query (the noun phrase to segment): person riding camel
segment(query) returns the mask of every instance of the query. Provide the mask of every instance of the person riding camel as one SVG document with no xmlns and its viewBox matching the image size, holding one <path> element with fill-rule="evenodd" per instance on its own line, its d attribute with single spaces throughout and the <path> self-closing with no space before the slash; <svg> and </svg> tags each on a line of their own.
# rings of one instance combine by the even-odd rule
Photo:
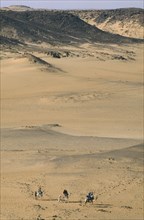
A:
<svg viewBox="0 0 144 220">
<path fill-rule="evenodd" d="M 93 200 L 94 198 L 93 192 L 89 192 L 87 195 L 87 197 L 89 200 Z"/>
<path fill-rule="evenodd" d="M 93 203 L 94 197 L 94 196 L 93 192 L 89 192 L 86 196 L 85 201 L 85 205 L 88 201 L 89 202 Z"/>
<path fill-rule="evenodd" d="M 35 191 L 35 197 L 36 199 L 40 197 L 42 197 L 44 192 L 42 191 L 41 186 L 39 186 L 37 191 Z"/>
<path fill-rule="evenodd" d="M 41 186 L 39 186 L 38 191 L 39 192 L 43 191 L 41 190 Z"/>
<path fill-rule="evenodd" d="M 68 191 L 65 189 L 64 189 L 63 194 L 68 200 L 69 195 Z"/>
<path fill-rule="evenodd" d="M 42 192 L 41 186 L 39 186 L 38 191 L 38 193 L 42 195 L 43 191 Z"/>
</svg>

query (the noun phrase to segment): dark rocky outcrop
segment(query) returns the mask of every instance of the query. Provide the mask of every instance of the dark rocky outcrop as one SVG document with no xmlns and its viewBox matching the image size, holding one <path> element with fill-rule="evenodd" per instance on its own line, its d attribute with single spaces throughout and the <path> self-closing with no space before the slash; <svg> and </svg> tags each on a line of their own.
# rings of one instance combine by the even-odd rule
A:
<svg viewBox="0 0 144 220">
<path fill-rule="evenodd" d="M 3 39 L 10 39 L 13 41 L 19 41 L 24 43 L 28 42 L 37 43 L 48 43 L 54 45 L 67 45 L 71 44 L 72 45 L 86 43 L 86 42 L 91 43 L 115 43 L 119 44 L 124 43 L 138 43 L 142 41 L 133 39 L 105 32 L 101 30 L 96 27 L 89 24 L 82 20 L 77 16 L 67 12 L 57 11 L 23 11 L 19 12 L 15 11 L 8 11 L 0 10 L 1 22 L 1 29 L 0 34 Z M 54 57 L 58 57 L 58 54 L 53 54 Z M 3 45 L 3 40 L 2 43 Z"/>
</svg>

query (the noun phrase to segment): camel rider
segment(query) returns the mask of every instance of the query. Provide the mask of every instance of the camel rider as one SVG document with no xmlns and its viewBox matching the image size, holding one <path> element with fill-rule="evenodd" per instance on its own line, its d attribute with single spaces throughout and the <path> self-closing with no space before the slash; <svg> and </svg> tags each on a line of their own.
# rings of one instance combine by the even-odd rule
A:
<svg viewBox="0 0 144 220">
<path fill-rule="evenodd" d="M 88 200 L 93 200 L 94 198 L 93 192 L 89 192 L 86 197 L 87 197 Z"/>
<path fill-rule="evenodd" d="M 64 189 L 63 194 L 67 199 L 69 195 L 69 194 L 67 190 L 65 189 Z"/>
<path fill-rule="evenodd" d="M 41 185 L 38 189 L 38 191 L 41 195 L 42 192 Z"/>
</svg>

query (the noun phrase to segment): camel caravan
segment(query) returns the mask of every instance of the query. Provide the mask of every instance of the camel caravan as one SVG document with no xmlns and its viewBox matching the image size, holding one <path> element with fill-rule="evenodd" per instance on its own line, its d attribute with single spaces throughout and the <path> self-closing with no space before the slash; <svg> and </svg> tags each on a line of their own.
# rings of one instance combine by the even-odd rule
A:
<svg viewBox="0 0 144 220">
<path fill-rule="evenodd" d="M 64 189 L 62 194 L 59 195 L 57 201 L 60 202 L 68 202 L 69 200 L 69 196 L 70 198 L 71 193 L 70 193 L 65 189 Z M 98 199 L 98 196 L 95 197 L 93 192 L 89 192 L 86 196 L 84 200 L 84 204 L 88 203 L 92 203 L 92 205 L 94 201 Z M 43 192 L 40 186 L 36 192 L 35 190 L 35 199 L 38 199 L 43 197 L 44 194 L 44 190 Z"/>
</svg>

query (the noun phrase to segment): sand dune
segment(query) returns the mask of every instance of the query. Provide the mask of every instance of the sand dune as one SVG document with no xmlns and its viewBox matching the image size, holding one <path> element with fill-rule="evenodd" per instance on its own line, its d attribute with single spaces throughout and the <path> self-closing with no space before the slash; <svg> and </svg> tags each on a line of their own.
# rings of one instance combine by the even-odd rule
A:
<svg viewBox="0 0 144 220">
<path fill-rule="evenodd" d="M 2 129 L 3 147 L 1 152 L 2 158 L 2 195 L 1 199 L 2 203 L 2 218 L 11 219 L 64 219 L 98 219 L 102 218 L 109 219 L 117 219 L 117 214 L 122 219 L 142 219 L 142 195 L 143 181 L 142 183 L 143 160 L 142 156 L 143 150 L 142 146 L 138 140 L 127 139 L 86 137 L 72 136 L 60 133 L 53 130 L 57 126 L 49 125 L 41 127 L 30 127 L 11 129 Z M 65 187 L 72 193 L 68 203 L 58 203 L 57 198 Z M 93 205 L 90 204 L 84 205 L 84 200 L 85 196 L 88 191 L 93 191 L 98 198 Z M 37 200 L 34 197 L 34 192 L 40 184 L 44 192 L 44 198 Z"/>
<path fill-rule="evenodd" d="M 63 72 L 61 69 L 54 66 L 42 59 L 38 57 L 31 54 L 25 54 L 24 57 L 28 58 L 29 61 L 34 64 L 38 65 L 41 69 L 42 70 L 46 70 L 44 71 L 48 70 L 50 72 Z"/>
<path fill-rule="evenodd" d="M 47 53 L 49 49 L 32 45 L 24 56 L 25 50 L 16 51 L 4 50 L 1 61 L 1 219 L 10 220 L 22 219 L 41 220 L 92 219 L 124 219 L 143 220 L 143 108 L 143 65 L 141 45 L 120 45 L 84 44 L 77 48 L 72 46 L 62 48 L 50 46 L 49 50 L 56 51 L 70 51 L 71 56 L 56 59 Z M 91 190 L 99 198 L 92 204 L 84 204 L 85 195 Z M 65 188 L 72 193 L 68 202 L 57 202 L 58 197 Z M 44 196 L 38 200 L 34 198 L 34 193 L 40 185 L 44 191 Z M 112 59 L 113 55 L 119 58 Z M 124 57 L 127 59 L 118 59 Z"/>
<path fill-rule="evenodd" d="M 1 98 L 2 110 L 2 118 L 1 123 L 2 127 L 50 124 L 57 123 L 62 125 L 64 131 L 76 134 L 115 137 L 127 137 L 142 138 L 142 102 L 143 96 L 142 67 L 141 50 L 136 46 L 134 51 L 137 61 L 132 61 L 124 62 L 120 60 L 105 60 L 105 62 L 88 57 L 86 58 L 67 58 L 55 59 L 43 54 L 32 55 L 52 65 L 48 71 L 40 71 L 39 67 L 43 69 L 43 64 L 36 65 L 20 55 L 13 58 L 3 59 L 1 63 L 2 70 L 1 74 L 2 84 Z M 124 54 L 126 50 L 132 51 L 132 47 L 125 47 L 120 49 Z M 63 72 L 54 73 L 52 68 L 62 70 Z M 11 68 L 12 64 L 13 70 Z"/>
</svg>

